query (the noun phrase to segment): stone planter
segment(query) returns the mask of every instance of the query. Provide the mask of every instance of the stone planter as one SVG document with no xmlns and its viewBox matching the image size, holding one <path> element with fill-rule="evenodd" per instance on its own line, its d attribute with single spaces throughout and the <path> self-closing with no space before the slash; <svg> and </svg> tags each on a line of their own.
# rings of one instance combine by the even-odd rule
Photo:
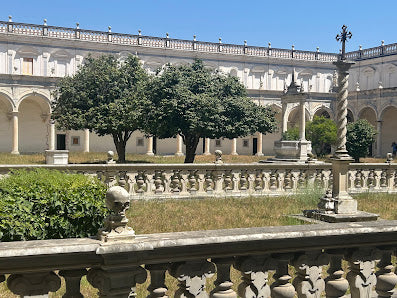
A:
<svg viewBox="0 0 397 298">
<path fill-rule="evenodd" d="M 68 164 L 68 160 L 69 150 L 45 150 L 46 164 L 63 165 L 64 165 Z"/>
</svg>

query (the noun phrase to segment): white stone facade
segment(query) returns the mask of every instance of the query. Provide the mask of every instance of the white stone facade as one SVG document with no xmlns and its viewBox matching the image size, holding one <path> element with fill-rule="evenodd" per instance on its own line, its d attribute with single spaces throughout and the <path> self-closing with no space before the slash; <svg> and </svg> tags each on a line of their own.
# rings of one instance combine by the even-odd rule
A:
<svg viewBox="0 0 397 298">
<path fill-rule="evenodd" d="M 11 21 L 0 23 L 0 152 L 42 152 L 47 149 L 66 149 L 72 151 L 100 151 L 115 150 L 111 137 L 101 137 L 82 131 L 53 132 L 54 128 L 50 122 L 51 108 L 51 93 L 58 78 L 67 75 L 72 75 L 87 55 L 115 54 L 122 58 L 129 54 L 138 55 L 144 66 L 150 73 L 167 63 L 177 65 L 191 62 L 195 58 L 201 58 L 207 66 L 238 77 L 248 90 L 249 96 L 257 103 L 263 105 L 272 105 L 279 113 L 278 120 L 290 126 L 300 120 L 296 105 L 287 106 L 285 119 L 281 120 L 281 105 L 280 98 L 286 85 L 290 84 L 293 68 L 297 73 L 304 90 L 310 94 L 310 102 L 306 103 L 307 121 L 325 112 L 333 119 L 334 115 L 335 93 L 332 92 L 335 68 L 332 63 L 337 58 L 336 54 L 257 47 L 172 39 L 168 37 L 163 38 L 82 30 L 78 28 L 64 28 L 41 25 L 15 23 Z M 392 44 L 348 53 L 349 58 L 357 61 L 352 68 L 350 79 L 349 114 L 351 119 L 366 118 L 379 130 L 378 139 L 372 154 L 383 156 L 391 150 L 390 146 L 393 141 L 397 141 L 397 135 L 392 127 L 397 127 L 397 44 Z M 234 153 L 251 155 L 259 152 L 268 155 L 273 155 L 273 141 L 280 139 L 280 132 L 268 135 L 258 135 L 241 138 L 236 141 L 225 139 L 210 141 L 209 151 L 213 153 L 217 148 L 227 154 Z M 140 132 L 135 132 L 127 144 L 127 153 L 150 153 L 154 150 L 159 154 L 174 154 L 180 150 L 176 140 L 152 140 L 144 138 Z M 196 153 L 203 154 L 207 149 L 201 140 Z"/>
</svg>

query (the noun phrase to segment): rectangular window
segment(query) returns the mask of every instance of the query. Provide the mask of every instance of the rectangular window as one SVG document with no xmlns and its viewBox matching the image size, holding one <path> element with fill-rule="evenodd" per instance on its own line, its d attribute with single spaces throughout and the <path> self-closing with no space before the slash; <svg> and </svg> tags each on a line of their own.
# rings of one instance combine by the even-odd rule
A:
<svg viewBox="0 0 397 298">
<path fill-rule="evenodd" d="M 243 147 L 249 147 L 249 140 L 248 139 L 244 139 L 243 142 Z"/>
<path fill-rule="evenodd" d="M 221 140 L 220 139 L 216 139 L 215 142 L 215 147 L 221 147 Z"/>
<path fill-rule="evenodd" d="M 136 138 L 136 146 L 139 147 L 143 147 L 144 145 L 144 138 L 140 137 Z"/>
<path fill-rule="evenodd" d="M 72 136 L 71 139 L 71 145 L 77 146 L 80 145 L 80 137 L 78 136 Z"/>
<path fill-rule="evenodd" d="M 22 73 L 24 75 L 33 75 L 33 58 L 23 58 Z"/>
</svg>

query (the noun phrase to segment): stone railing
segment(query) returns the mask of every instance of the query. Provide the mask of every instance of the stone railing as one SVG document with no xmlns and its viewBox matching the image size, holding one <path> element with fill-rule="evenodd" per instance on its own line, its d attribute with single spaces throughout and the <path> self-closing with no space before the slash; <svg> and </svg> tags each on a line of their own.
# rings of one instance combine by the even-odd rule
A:
<svg viewBox="0 0 397 298">
<path fill-rule="evenodd" d="M 168 35 L 164 38 L 160 37 L 143 36 L 139 31 L 138 35 L 115 33 L 111 32 L 110 27 L 107 32 L 103 31 L 85 30 L 78 27 L 74 28 L 70 28 L 44 25 L 22 23 L 18 23 L 10 21 L 0 21 L 0 33 L 20 35 L 41 36 L 52 38 L 69 39 L 77 39 L 86 41 L 112 43 L 117 44 L 139 46 L 157 48 L 168 48 L 176 50 L 189 50 L 202 52 L 215 53 L 219 52 L 225 54 L 270 57 L 276 58 L 319 61 L 330 62 L 337 60 L 337 55 L 332 53 L 325 53 L 317 51 L 302 51 L 293 49 L 284 49 L 272 48 L 269 43 L 269 47 L 264 47 L 248 46 L 245 42 L 244 45 L 229 44 L 206 42 L 198 41 L 194 38 L 193 40 L 170 39 Z"/>
<path fill-rule="evenodd" d="M 325 189 L 331 188 L 332 182 L 331 164 L 326 163 L 320 164 L 311 163 L 303 164 L 286 164 L 253 163 L 249 164 L 80 164 L 58 165 L 0 165 L 0 176 L 8 174 L 12 169 L 30 168 L 34 167 L 41 168 L 47 168 L 80 173 L 97 177 L 103 181 L 109 186 L 122 185 L 129 191 L 131 198 L 135 199 L 168 198 L 177 198 L 251 196 L 267 195 L 272 196 L 283 195 L 296 192 L 303 188 L 314 186 Z M 349 191 L 353 193 L 371 191 L 392 193 L 397 191 L 397 163 L 365 163 L 359 164 L 351 163 L 349 174 Z"/>
<path fill-rule="evenodd" d="M 209 297 L 291 297 L 343 297 L 349 291 L 352 298 L 375 297 L 392 297 L 397 279 L 391 259 L 397 248 L 397 221 L 364 222 L 252 228 L 139 235 L 130 240 L 107 242 L 89 238 L 0 243 L 0 283 L 6 281 L 9 290 L 22 297 L 46 294 L 58 290 L 63 278 L 66 285 L 66 292 L 63 297 L 84 297 L 80 292 L 80 279 L 86 275 L 89 283 L 99 290 L 99 297 Z M 143 289 L 136 290 L 136 285 L 148 280 L 147 295 Z M 210 292 L 205 289 L 209 284 L 214 289 Z M 172 286 L 172 279 L 177 280 L 178 286 Z M 168 271 L 169 277 L 164 277 Z"/>
<path fill-rule="evenodd" d="M 346 53 L 346 58 L 350 60 L 361 60 L 373 58 L 390 55 L 395 54 L 397 53 L 397 43 L 392 43 L 394 44 L 383 45 L 376 47 L 365 49 L 359 49 L 361 50 Z"/>
</svg>

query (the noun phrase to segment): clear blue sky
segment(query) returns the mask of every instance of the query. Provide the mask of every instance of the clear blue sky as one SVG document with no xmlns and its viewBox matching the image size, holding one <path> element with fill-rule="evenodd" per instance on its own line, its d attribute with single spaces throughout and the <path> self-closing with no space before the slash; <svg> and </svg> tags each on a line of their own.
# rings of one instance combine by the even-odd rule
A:
<svg viewBox="0 0 397 298">
<path fill-rule="evenodd" d="M 347 25 L 354 36 L 347 46 L 348 51 L 356 50 L 360 44 L 365 48 L 377 46 L 384 40 L 386 44 L 397 42 L 397 0 L 368 1 L 344 0 L 346 1 L 302 0 L 291 1 L 269 0 L 238 1 L 232 0 L 192 0 L 111 0 L 105 1 L 77 0 L 46 0 L 42 1 L 20 0 L 9 1 L 1 0 L 1 20 L 7 20 L 9 15 L 13 15 L 13 22 L 42 23 L 45 17 L 48 21 L 48 25 L 71 27 L 78 21 L 82 29 L 106 30 L 110 24 L 113 32 L 132 33 L 136 34 L 139 28 L 144 35 L 163 36 L 168 32 L 171 38 L 191 39 L 195 33 L 198 40 L 216 42 L 220 36 L 223 42 L 242 44 L 245 39 L 249 45 L 264 46 L 270 41 L 273 47 L 290 48 L 293 43 L 296 49 L 313 50 L 319 45 L 321 51 L 338 52 L 339 46 L 334 39 L 343 24 Z"/>
</svg>

